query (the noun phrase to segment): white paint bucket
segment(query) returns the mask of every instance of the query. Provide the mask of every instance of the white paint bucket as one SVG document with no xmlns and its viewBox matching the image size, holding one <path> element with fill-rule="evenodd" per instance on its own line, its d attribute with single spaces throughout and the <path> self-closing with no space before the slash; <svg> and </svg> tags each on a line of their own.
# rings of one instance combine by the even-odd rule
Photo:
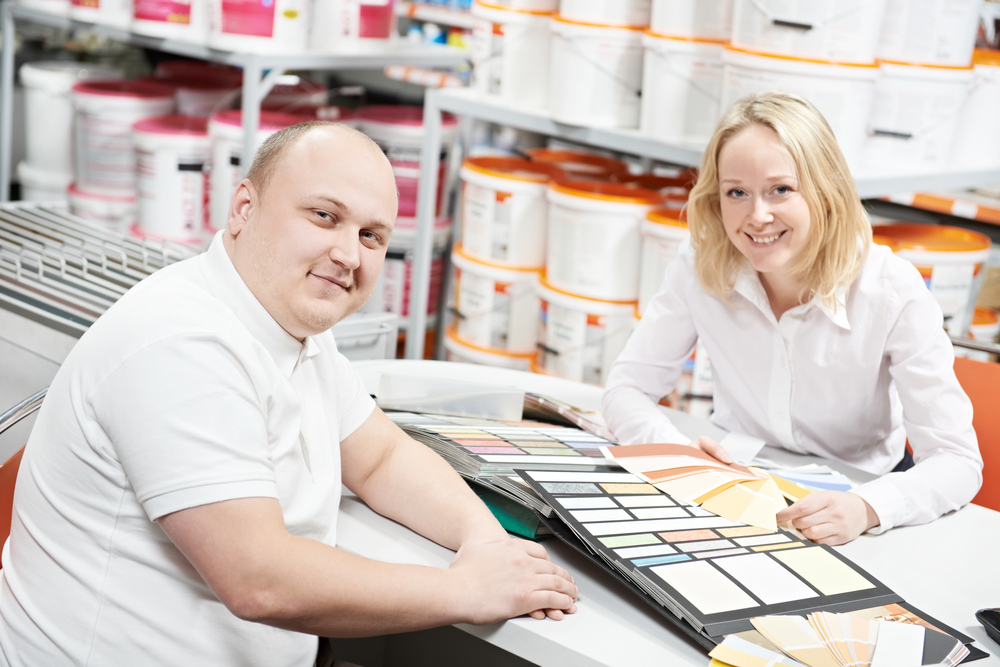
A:
<svg viewBox="0 0 1000 667">
<path fill-rule="evenodd" d="M 209 46 L 216 49 L 254 53 L 281 54 L 294 54 L 308 51 L 312 3 L 308 0 L 270 0 L 258 2 L 219 0 L 211 0 Z"/>
<path fill-rule="evenodd" d="M 729 41 L 732 33 L 733 0 L 653 0 L 651 8 L 650 30 L 658 34 L 701 39 Z"/>
<path fill-rule="evenodd" d="M 70 0 L 19 0 L 18 4 L 23 7 L 59 16 L 66 16 L 70 13 L 71 4 Z"/>
<path fill-rule="evenodd" d="M 25 135 L 26 159 L 31 168 L 37 171 L 70 176 L 64 185 L 68 185 L 73 170 L 72 139 L 74 113 L 70 90 L 78 82 L 89 79 L 112 79 L 121 78 L 123 72 L 116 68 L 93 64 L 62 61 L 26 62 L 19 70 L 21 81 L 25 89 Z"/>
<path fill-rule="evenodd" d="M 565 123 L 586 126 L 628 128 L 637 128 L 639 123 L 643 50 L 641 40 L 642 30 L 638 28 L 599 26 L 575 22 L 556 16 L 551 23 L 552 41 L 549 108 L 554 120 Z"/>
<path fill-rule="evenodd" d="M 721 109 L 727 109 L 739 99 L 751 93 L 778 90 L 799 95 L 812 103 L 827 120 L 852 171 L 861 170 L 869 116 L 873 103 L 879 70 L 876 65 L 844 64 L 750 52 L 728 46 L 723 55 L 724 64 Z"/>
<path fill-rule="evenodd" d="M 446 351 L 446 361 L 475 364 L 526 371 L 530 369 L 534 356 L 534 352 L 526 354 L 507 353 L 497 350 L 478 347 L 458 338 L 455 325 L 453 324 L 448 327 L 443 343 Z"/>
<path fill-rule="evenodd" d="M 794 57 L 845 63 L 870 64 L 874 62 L 887 0 L 826 0 L 820 3 L 813 0 L 735 0 L 731 40 L 734 47 Z"/>
<path fill-rule="evenodd" d="M 275 85 L 264 99 L 261 107 L 267 110 L 304 115 L 313 115 L 315 109 L 327 104 L 328 90 L 325 85 L 294 75 L 284 75 L 279 77 Z"/>
<path fill-rule="evenodd" d="M 547 148 L 534 148 L 526 151 L 529 159 L 534 162 L 549 164 L 560 169 L 571 179 L 599 180 L 611 180 L 629 173 L 628 165 L 624 161 L 608 156 L 576 150 Z"/>
<path fill-rule="evenodd" d="M 355 49 L 367 47 L 384 48 L 392 36 L 396 21 L 393 11 L 393 0 L 321 0 L 314 4 L 310 43 L 312 50 L 319 52 L 329 52 L 342 51 L 346 47 Z"/>
<path fill-rule="evenodd" d="M 945 329 L 953 336 L 965 336 L 968 332 L 974 306 L 984 274 L 983 268 L 989 257 L 991 245 L 990 238 L 980 233 L 956 227 L 928 224 L 896 224 L 873 227 L 873 234 L 878 237 L 891 239 L 900 244 L 895 254 L 913 263 L 918 269 L 942 310 Z"/>
<path fill-rule="evenodd" d="M 641 244 L 640 223 L 650 210 L 663 203 L 658 193 L 621 184 L 592 181 L 557 180 L 550 183 L 547 195 L 550 204 L 546 269 L 548 282 L 555 288 L 584 297 L 610 301 L 635 301 L 638 297 L 638 270 Z"/>
<path fill-rule="evenodd" d="M 611 3 L 604 0 L 561 0 L 559 7 L 559 13 L 561 17 L 569 21 L 610 26 L 619 26 L 647 28 L 650 24 L 651 0 L 615 0 Z"/>
<path fill-rule="evenodd" d="M 644 56 L 640 130 L 644 134 L 669 143 L 689 143 L 703 145 L 710 139 L 720 114 L 720 108 L 723 68 L 722 56 L 724 49 L 724 43 L 690 38 L 675 38 L 646 31 L 642 41 L 645 48 Z"/>
<path fill-rule="evenodd" d="M 876 85 L 864 155 L 864 172 L 883 176 L 934 173 L 948 170 L 960 118 L 969 96 L 974 78 L 974 68 L 931 67 L 882 62 L 880 66 L 880 75 Z"/>
<path fill-rule="evenodd" d="M 209 117 L 212 113 L 232 108 L 239 98 L 239 90 L 242 84 L 242 71 L 230 66 L 199 61 L 165 61 L 156 66 L 153 77 L 174 87 L 177 114 Z"/>
<path fill-rule="evenodd" d="M 243 171 L 241 167 L 244 135 L 243 131 L 241 110 L 230 110 L 215 113 L 210 117 L 207 127 L 212 146 L 209 185 L 209 223 L 207 232 L 211 233 L 226 226 L 232 198 L 243 178 Z M 255 138 L 256 147 L 260 146 L 267 138 L 282 128 L 310 120 L 309 117 L 266 111 L 261 111 L 258 131 Z"/>
<path fill-rule="evenodd" d="M 76 112 L 75 128 L 76 166 L 74 172 L 78 186 L 89 191 L 101 191 L 111 194 L 135 195 L 136 169 L 132 130 L 132 125 L 142 119 L 171 113 L 174 106 L 174 91 L 170 86 L 150 80 L 118 81 L 82 81 L 73 86 L 71 95 Z"/>
<path fill-rule="evenodd" d="M 388 312 L 397 315 L 401 329 L 408 328 L 409 306 L 412 284 L 412 270 L 416 222 L 414 218 L 398 218 L 390 240 L 382 270 L 372 296 L 361 310 L 365 312 Z M 428 316 L 436 316 L 444 273 L 445 260 L 450 244 L 451 221 L 444 217 L 436 222 L 433 238 L 427 310 Z M 427 327 L 432 329 L 435 317 L 428 317 Z"/>
<path fill-rule="evenodd" d="M 678 211 L 670 209 L 660 208 L 648 212 L 645 220 L 641 223 L 642 245 L 640 266 L 638 313 L 643 313 L 651 298 L 662 286 L 667 268 L 676 258 L 683 244 L 690 240 L 690 233 L 683 215 Z"/>
<path fill-rule="evenodd" d="M 517 158 L 483 156 L 467 158 L 463 163 L 460 175 L 462 182 L 461 224 L 463 251 L 475 259 L 509 266 L 531 268 L 544 266 L 548 217 L 548 204 L 546 198 L 548 183 L 554 178 L 565 177 L 562 171 L 550 165 Z"/>
<path fill-rule="evenodd" d="M 636 305 L 635 301 L 605 301 L 585 298 L 554 288 L 543 275 L 537 287 L 540 300 L 537 365 L 542 372 L 566 379 L 598 385 L 604 385 L 611 365 L 620 353 L 633 329 L 633 313 Z"/>
<path fill-rule="evenodd" d="M 876 55 L 878 59 L 919 64 L 964 67 L 970 65 L 974 48 L 982 0 L 924 0 L 918 3 L 907 0 L 887 0 Z"/>
<path fill-rule="evenodd" d="M 1000 53 L 994 50 L 976 49 L 973 57 L 975 78 L 968 101 L 962 111 L 952 157 L 952 169 L 957 171 L 974 170 L 994 170 L 1000 168 L 1000 125 L 997 121 L 997 115 L 1000 108 Z"/>
<path fill-rule="evenodd" d="M 209 28 L 209 15 L 208 0 L 133 0 L 133 20 L 131 30 L 136 33 L 154 37 L 204 44 L 208 40 Z"/>
<path fill-rule="evenodd" d="M 78 187 L 76 183 L 71 183 L 67 190 L 67 195 L 70 212 L 77 217 L 95 222 L 111 230 L 124 234 L 134 222 L 136 218 L 136 197 L 132 195 L 114 195 L 91 191 Z"/>
<path fill-rule="evenodd" d="M 472 4 L 471 11 L 475 20 L 472 39 L 473 87 L 486 94 L 495 95 L 513 104 L 538 109 L 547 109 L 549 104 L 549 63 L 551 51 L 550 18 L 551 12 L 536 10 L 507 8 L 477 1 Z"/>
<path fill-rule="evenodd" d="M 530 353 L 535 350 L 537 342 L 536 331 L 538 307 L 538 298 L 535 286 L 542 269 L 515 269 L 478 261 L 465 253 L 460 242 L 454 246 L 450 259 L 454 268 L 454 308 L 457 318 L 457 332 L 459 338 L 479 347 L 492 348 L 510 352 Z"/>
<path fill-rule="evenodd" d="M 72 174 L 66 174 L 58 172 L 52 172 L 34 167 L 25 160 L 17 164 L 17 175 L 20 186 L 20 199 L 24 201 L 47 202 L 57 201 L 62 202 L 67 201 L 67 188 L 72 180 Z"/>
<path fill-rule="evenodd" d="M 212 82 L 198 82 L 193 81 L 178 84 L 175 90 L 176 109 L 178 114 L 192 116 L 210 117 L 214 112 L 230 109 L 239 98 L 240 92 L 239 86 L 232 87 Z"/>
<path fill-rule="evenodd" d="M 358 113 L 359 128 L 380 146 L 392 165 L 399 194 L 399 204 L 398 215 L 406 217 L 416 217 L 416 212 L 420 165 L 424 134 L 423 119 L 423 108 L 418 106 L 392 105 L 375 105 L 362 108 Z M 438 176 L 438 190 L 436 204 L 436 216 L 440 216 L 446 177 L 447 156 L 457 134 L 458 122 L 454 115 L 442 114 L 440 168 Z"/>
<path fill-rule="evenodd" d="M 207 131 L 207 117 L 173 115 L 147 119 L 136 123 L 133 128 L 137 154 L 138 179 L 138 229 L 146 235 L 184 242 L 202 239 L 207 215 L 207 172 L 204 168 L 211 158 L 211 141 Z"/>
<path fill-rule="evenodd" d="M 132 0 L 71 0 L 69 12 L 70 17 L 75 20 L 129 29 L 132 19 Z"/>
</svg>

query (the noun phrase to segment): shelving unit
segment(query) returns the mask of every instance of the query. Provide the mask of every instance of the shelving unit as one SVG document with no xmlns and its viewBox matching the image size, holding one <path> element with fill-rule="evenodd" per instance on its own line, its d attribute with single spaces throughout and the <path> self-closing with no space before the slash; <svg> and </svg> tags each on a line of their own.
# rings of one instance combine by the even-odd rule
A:
<svg viewBox="0 0 1000 667">
<path fill-rule="evenodd" d="M 402 64 L 431 67 L 455 66 L 468 60 L 467 52 L 450 47 L 435 45 L 416 45 L 403 40 L 393 41 L 376 51 L 354 51 L 346 49 L 340 52 L 279 55 L 224 51 L 189 42 L 143 36 L 115 27 L 78 21 L 19 6 L 10 0 L 1 2 L 3 47 L 0 53 L 0 189 L 0 203 L 8 198 L 11 169 L 9 147 L 11 143 L 15 29 L 17 21 L 63 29 L 84 29 L 115 40 L 178 55 L 242 67 L 244 74 L 241 108 L 244 122 L 244 155 L 252 155 L 254 151 L 254 137 L 259 124 L 260 104 L 282 74 L 290 70 L 331 70 L 368 68 L 381 69 L 390 64 Z"/>
<path fill-rule="evenodd" d="M 395 11 L 398 16 L 420 21 L 427 21 L 451 27 L 470 29 L 474 27 L 474 20 L 470 12 L 466 11 L 402 0 L 398 0 L 395 6 Z"/>
<path fill-rule="evenodd" d="M 422 331 L 426 325 L 426 307 L 428 302 L 432 244 L 432 225 L 437 187 L 438 161 L 442 113 L 447 112 L 547 135 L 552 137 L 637 156 L 648 159 L 686 166 L 698 166 L 703 146 L 670 144 L 655 140 L 634 130 L 605 129 L 569 125 L 555 121 L 547 113 L 518 107 L 470 89 L 439 89 L 426 91 L 424 110 L 424 136 L 423 155 L 432 158 L 422 161 L 417 205 L 418 223 L 414 252 L 410 305 L 411 331 Z M 873 199 L 901 192 L 940 191 L 1000 183 L 1000 170 L 952 172 L 906 176 L 863 178 L 855 180 L 862 199 Z M 423 357 L 423 336 L 407 336 L 405 357 L 418 360 Z"/>
</svg>

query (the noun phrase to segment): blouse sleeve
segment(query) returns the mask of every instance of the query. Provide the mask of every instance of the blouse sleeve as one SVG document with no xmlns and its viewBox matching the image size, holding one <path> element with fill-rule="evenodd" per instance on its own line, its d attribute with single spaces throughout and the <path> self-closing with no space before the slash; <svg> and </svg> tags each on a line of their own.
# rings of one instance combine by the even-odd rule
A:
<svg viewBox="0 0 1000 667">
<path fill-rule="evenodd" d="M 659 442 L 687 444 L 691 440 L 677 429 L 657 406 L 659 400 L 673 390 L 680 376 L 683 365 L 694 349 L 697 336 L 685 295 L 686 289 L 693 279 L 692 252 L 686 247 L 677 259 L 670 264 L 660 289 L 651 300 L 640 322 L 610 370 L 603 399 L 602 412 L 607 425 L 621 444 L 655 443 Z"/>
<path fill-rule="evenodd" d="M 972 426 L 972 405 L 955 376 L 953 347 L 943 327 L 941 309 L 913 266 L 905 266 L 897 285 L 887 284 L 899 301 L 886 312 L 890 318 L 885 352 L 890 363 L 889 372 L 895 384 L 903 410 L 904 426 L 916 465 L 906 472 L 890 473 L 857 488 L 854 492 L 866 500 L 880 517 L 880 526 L 870 532 L 879 533 L 896 526 L 925 523 L 967 504 L 977 493 L 982 483 L 982 461 L 975 432 Z"/>
</svg>

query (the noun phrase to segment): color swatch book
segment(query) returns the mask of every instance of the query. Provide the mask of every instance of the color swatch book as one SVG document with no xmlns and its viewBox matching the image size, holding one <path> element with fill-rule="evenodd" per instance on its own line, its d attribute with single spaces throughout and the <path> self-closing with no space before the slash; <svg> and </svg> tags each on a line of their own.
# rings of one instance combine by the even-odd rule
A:
<svg viewBox="0 0 1000 667">
<path fill-rule="evenodd" d="M 699 635 L 717 644 L 723 635 L 752 629 L 751 618 L 767 615 L 820 611 L 847 611 L 901 601 L 899 597 L 886 586 L 829 547 L 805 542 L 782 530 L 771 531 L 714 515 L 702 507 L 685 505 L 630 472 L 611 472 L 518 470 L 521 475 L 595 557 L 603 561 L 666 610 L 687 622 Z"/>
<path fill-rule="evenodd" d="M 386 411 L 387 415 L 409 435 L 437 452 L 461 475 L 495 489 L 545 516 L 551 516 L 551 508 L 522 480 L 514 473 L 514 468 L 602 470 L 616 469 L 618 465 L 601 454 L 600 447 L 612 444 L 607 439 L 575 427 L 561 426 L 532 421 L 504 422 L 473 418 L 405 412 Z"/>
</svg>

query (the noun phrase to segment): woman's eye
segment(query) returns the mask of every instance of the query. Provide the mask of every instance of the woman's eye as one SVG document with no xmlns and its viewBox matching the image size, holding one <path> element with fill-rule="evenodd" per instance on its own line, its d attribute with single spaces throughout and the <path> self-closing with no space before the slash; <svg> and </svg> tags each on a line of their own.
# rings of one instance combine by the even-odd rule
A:
<svg viewBox="0 0 1000 667">
<path fill-rule="evenodd" d="M 730 190 L 727 194 L 731 197 L 741 197 L 746 194 L 744 190 L 737 188 L 735 188 Z"/>
<path fill-rule="evenodd" d="M 788 194 L 792 190 L 787 186 L 777 186 L 774 191 L 779 195 L 783 195 Z"/>
</svg>

